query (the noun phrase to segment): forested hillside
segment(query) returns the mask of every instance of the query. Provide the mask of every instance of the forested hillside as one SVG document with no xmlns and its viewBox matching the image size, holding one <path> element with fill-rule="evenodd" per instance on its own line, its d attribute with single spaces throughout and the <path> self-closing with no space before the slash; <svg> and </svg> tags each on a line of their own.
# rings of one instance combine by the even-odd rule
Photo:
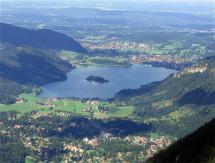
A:
<svg viewBox="0 0 215 163">
<path fill-rule="evenodd" d="M 55 50 L 70 50 L 76 52 L 84 53 L 88 51 L 77 42 L 73 39 L 61 33 L 45 29 L 38 30 L 34 30 L 22 28 L 7 24 L 0 23 L 0 44 L 1 42 L 0 57 L 0 103 L 12 103 L 16 99 L 17 95 L 25 91 L 31 90 L 32 86 L 39 86 L 46 83 L 54 81 L 65 80 L 66 78 L 65 73 L 72 69 L 74 67 L 66 62 L 61 60 L 59 56 L 55 55 Z"/>
<path fill-rule="evenodd" d="M 88 51 L 76 41 L 68 36 L 61 33 L 46 29 L 34 30 L 22 28 L 7 24 L 1 23 L 0 24 L 0 39 L 1 43 L 6 43 L 11 44 L 17 46 L 29 46 L 37 48 L 49 49 L 56 50 L 69 50 L 77 52 L 84 53 Z"/>
<path fill-rule="evenodd" d="M 157 154 L 152 158 L 148 160 L 148 163 L 186 163 L 196 162 L 201 163 L 211 163 L 215 162 L 215 119 L 213 119 L 213 120 L 203 126 L 193 133 L 189 135 L 184 138 L 179 140 L 173 144 L 165 150 L 162 151 Z"/>
<path fill-rule="evenodd" d="M 46 53 L 39 50 L 31 48 L 16 47 L 7 48 L 0 51 L 0 80 L 1 78 L 0 87 L 0 103 L 10 103 L 14 101 L 17 95 L 24 91 L 24 90 L 29 89 L 33 86 L 39 86 L 48 82 L 62 80 L 66 79 L 65 73 L 72 69 L 72 65 L 68 64 L 68 63 L 63 61 L 56 55 L 51 54 L 47 50 Z"/>
<path fill-rule="evenodd" d="M 152 123 L 155 128 L 158 132 L 162 132 L 177 136 L 183 136 L 188 133 L 192 131 L 211 119 L 215 117 L 215 112 L 214 108 L 215 104 L 215 57 L 211 57 L 206 59 L 202 60 L 198 63 L 184 70 L 173 75 L 161 82 L 153 85 L 143 86 L 139 89 L 135 90 L 126 90 L 116 95 L 116 100 L 125 102 L 136 106 L 135 115 L 137 120 Z"/>
</svg>

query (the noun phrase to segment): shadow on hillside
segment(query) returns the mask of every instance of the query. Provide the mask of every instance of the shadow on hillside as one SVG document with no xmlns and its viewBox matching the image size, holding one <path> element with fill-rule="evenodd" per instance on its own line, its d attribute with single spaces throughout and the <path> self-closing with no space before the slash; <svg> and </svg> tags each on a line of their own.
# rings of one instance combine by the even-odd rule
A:
<svg viewBox="0 0 215 163">
<path fill-rule="evenodd" d="M 75 117 L 63 123 L 65 129 L 60 132 L 54 131 L 56 130 L 49 131 L 47 136 L 48 136 L 69 137 L 77 139 L 81 139 L 85 137 L 91 138 L 95 136 L 99 136 L 102 132 L 109 133 L 110 133 L 114 136 L 125 136 L 139 133 L 146 132 L 152 129 L 152 126 L 144 123 L 138 124 L 130 120 L 114 120 L 106 122 L 104 122 L 100 120 L 91 120 L 87 118 L 81 117 Z"/>
<path fill-rule="evenodd" d="M 207 92 L 204 90 L 200 88 L 199 88 L 197 89 L 196 89 L 182 96 L 178 101 L 178 103 L 180 106 L 188 104 L 205 105 L 210 105 L 215 104 L 215 91 L 211 92 Z"/>
</svg>

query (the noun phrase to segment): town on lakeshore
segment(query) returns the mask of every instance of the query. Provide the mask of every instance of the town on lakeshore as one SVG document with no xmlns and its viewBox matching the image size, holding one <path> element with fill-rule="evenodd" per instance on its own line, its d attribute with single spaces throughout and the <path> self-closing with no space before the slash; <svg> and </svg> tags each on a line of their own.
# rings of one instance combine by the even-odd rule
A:
<svg viewBox="0 0 215 163">
<path fill-rule="evenodd" d="M 190 1 L 170 0 L 159 1 L 141 0 L 65 0 L 61 1 L 53 0 L 0 0 L 0 13 L 1 17 L 0 26 L 0 163 L 215 163 L 215 47 L 214 1 L 210 0 L 194 0 Z"/>
</svg>

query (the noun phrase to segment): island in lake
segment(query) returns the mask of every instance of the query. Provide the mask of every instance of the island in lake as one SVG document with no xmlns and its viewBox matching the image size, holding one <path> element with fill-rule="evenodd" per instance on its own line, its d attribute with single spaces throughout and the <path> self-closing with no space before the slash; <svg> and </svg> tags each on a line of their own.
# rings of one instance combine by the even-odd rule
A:
<svg viewBox="0 0 215 163">
<path fill-rule="evenodd" d="M 85 79 L 90 82 L 103 83 L 108 83 L 109 81 L 103 78 L 104 77 L 90 75 L 90 76 Z"/>
</svg>

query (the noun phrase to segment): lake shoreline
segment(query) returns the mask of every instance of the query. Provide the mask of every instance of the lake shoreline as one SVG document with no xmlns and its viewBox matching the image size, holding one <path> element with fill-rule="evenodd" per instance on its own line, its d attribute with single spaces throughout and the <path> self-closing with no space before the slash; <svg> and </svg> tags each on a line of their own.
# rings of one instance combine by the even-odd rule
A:
<svg viewBox="0 0 215 163">
<path fill-rule="evenodd" d="M 181 70 L 182 70 L 187 67 L 191 66 L 190 62 L 188 65 L 188 63 L 186 64 L 176 64 L 168 63 L 152 62 L 145 62 L 140 64 L 135 64 L 131 63 L 133 64 L 116 65 L 108 65 L 96 64 L 80 65 L 74 65 L 75 68 L 73 69 L 79 68 L 92 66 L 101 67 L 130 67 L 134 65 L 148 65 L 153 67 L 164 68 L 178 71 Z"/>
<path fill-rule="evenodd" d="M 102 66 L 104 67 L 91 66 L 76 68 L 67 73 L 67 80 L 54 82 L 46 84 L 42 86 L 42 93 L 38 96 L 47 98 L 51 97 L 70 98 L 91 99 L 100 99 L 107 100 L 115 97 L 113 96 L 122 90 L 129 89 L 137 89 L 143 85 L 146 85 L 156 81 L 161 81 L 167 77 L 171 74 L 177 71 L 167 68 L 155 67 L 151 65 L 145 64 L 135 64 L 129 67 L 118 67 Z M 110 81 L 112 81 L 104 85 L 99 83 L 85 81 L 87 77 L 92 74 L 96 76 L 101 76 Z M 122 76 L 121 74 L 127 74 Z"/>
</svg>

